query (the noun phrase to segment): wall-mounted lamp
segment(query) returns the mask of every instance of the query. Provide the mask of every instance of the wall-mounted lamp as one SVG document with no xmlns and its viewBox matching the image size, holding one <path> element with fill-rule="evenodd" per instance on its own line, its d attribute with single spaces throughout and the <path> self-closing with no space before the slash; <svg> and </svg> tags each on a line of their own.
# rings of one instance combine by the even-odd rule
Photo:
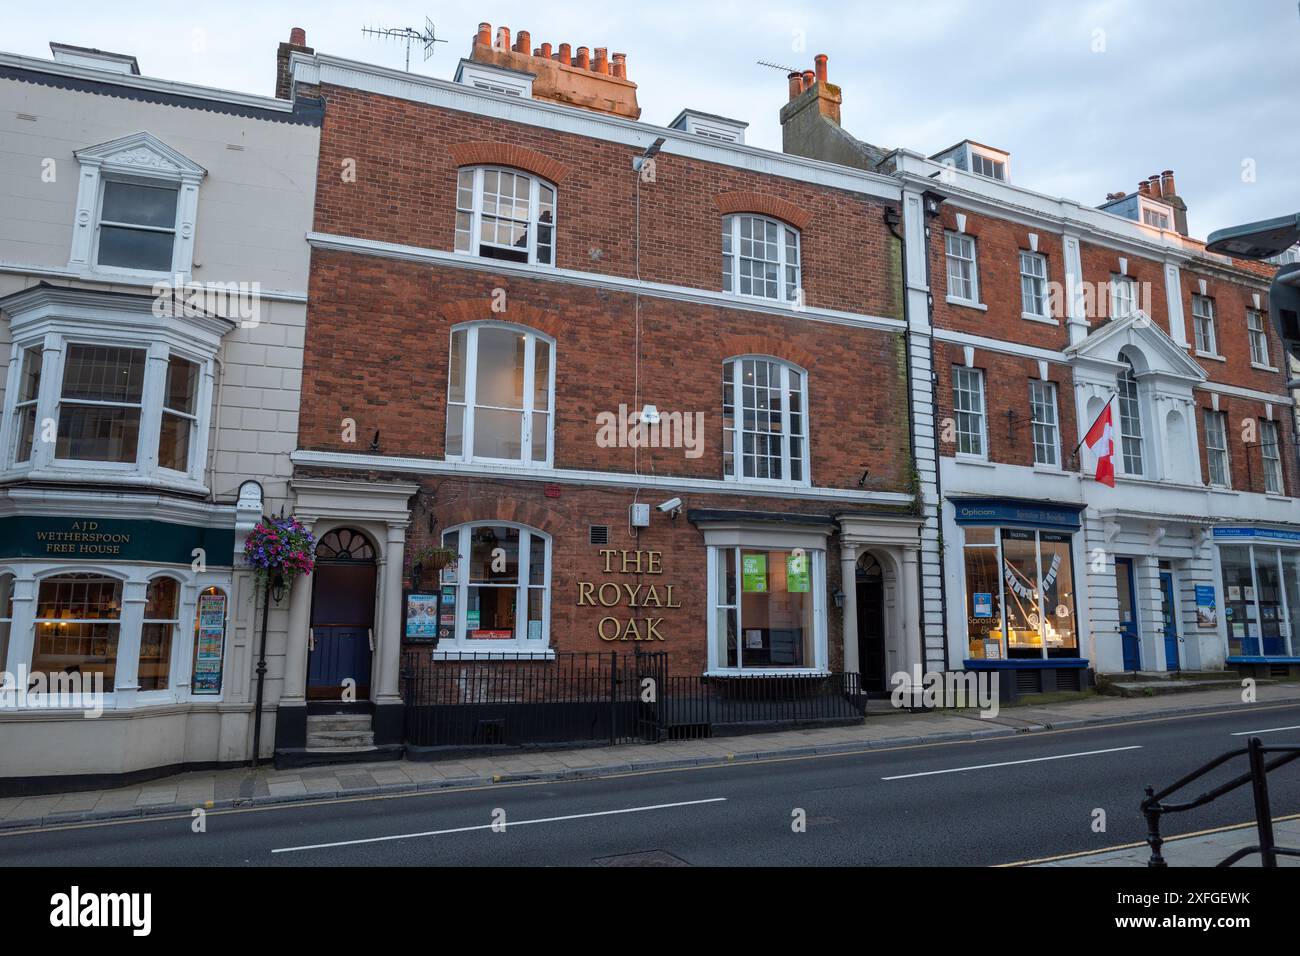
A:
<svg viewBox="0 0 1300 956">
<path fill-rule="evenodd" d="M 844 600 L 844 593 L 840 587 L 837 586 L 833 588 L 832 596 L 834 604 L 837 609 L 842 609 Z"/>
</svg>

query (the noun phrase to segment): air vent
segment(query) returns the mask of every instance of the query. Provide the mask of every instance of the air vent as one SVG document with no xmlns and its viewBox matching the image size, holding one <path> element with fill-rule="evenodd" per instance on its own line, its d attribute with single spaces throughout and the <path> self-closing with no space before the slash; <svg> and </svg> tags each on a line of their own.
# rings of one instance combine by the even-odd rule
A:
<svg viewBox="0 0 1300 956">
<path fill-rule="evenodd" d="M 1041 687 L 1040 672 L 1036 670 L 1017 670 L 1015 676 L 1015 682 L 1017 691 L 1021 693 L 1037 693 L 1041 691 Z"/>
<path fill-rule="evenodd" d="M 1075 668 L 1063 669 L 1056 670 L 1056 679 L 1055 686 L 1057 691 L 1077 691 L 1081 690 L 1080 681 L 1081 674 L 1080 670 Z"/>
<path fill-rule="evenodd" d="M 589 527 L 589 543 L 593 545 L 605 545 L 609 543 L 609 526 L 601 525 L 593 525 Z"/>
</svg>

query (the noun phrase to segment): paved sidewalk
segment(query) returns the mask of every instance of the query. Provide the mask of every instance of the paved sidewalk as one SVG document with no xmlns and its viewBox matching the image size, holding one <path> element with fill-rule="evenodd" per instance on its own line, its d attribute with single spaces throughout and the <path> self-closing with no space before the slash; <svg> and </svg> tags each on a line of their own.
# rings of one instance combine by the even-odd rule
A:
<svg viewBox="0 0 1300 956">
<path fill-rule="evenodd" d="M 1202 834 L 1170 838 L 1162 845 L 1161 854 L 1169 867 L 1213 867 L 1237 850 L 1258 844 L 1258 835 L 1254 822 Z M 1149 844 L 1144 843 L 1111 850 L 1073 856 L 1031 864 L 1035 866 L 1064 867 L 1146 867 L 1151 854 Z M 1300 816 L 1274 819 L 1274 839 L 1276 845 L 1300 849 Z M 1237 867 L 1261 867 L 1260 856 L 1255 854 L 1233 865 Z M 1300 867 L 1300 858 L 1278 857 L 1278 867 Z"/>
<path fill-rule="evenodd" d="M 486 785 L 529 780 L 586 777 L 636 770 L 675 768 L 973 739 L 1286 702 L 1300 702 L 1300 683 L 1259 686 L 1257 704 L 1242 704 L 1238 689 L 1185 693 L 1170 697 L 1128 698 L 1101 696 L 1040 706 L 1005 708 L 993 719 L 983 719 L 973 710 L 912 713 L 872 708 L 867 720 L 852 726 L 788 731 L 702 740 L 510 753 L 427 762 L 409 760 L 278 770 L 268 766 L 185 773 L 120 788 L 0 799 L 0 830 L 120 817 L 189 812 L 195 807 L 218 808 Z"/>
</svg>

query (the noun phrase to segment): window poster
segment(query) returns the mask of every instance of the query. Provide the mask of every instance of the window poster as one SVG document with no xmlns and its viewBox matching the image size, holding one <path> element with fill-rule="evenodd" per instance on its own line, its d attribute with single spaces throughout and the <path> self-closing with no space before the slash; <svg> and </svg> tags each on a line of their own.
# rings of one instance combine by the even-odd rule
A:
<svg viewBox="0 0 1300 956">
<path fill-rule="evenodd" d="M 973 600 L 974 608 L 973 612 L 975 618 L 990 618 L 993 616 L 992 607 L 992 592 L 976 592 L 973 596 Z"/>
<path fill-rule="evenodd" d="M 193 695 L 217 695 L 221 692 L 227 598 L 225 594 L 214 590 L 199 595 L 196 617 L 196 638 L 194 664 L 190 690 Z"/>
<path fill-rule="evenodd" d="M 413 593 L 407 595 L 405 637 L 410 638 L 426 638 L 438 636 L 439 602 L 438 595 L 434 594 Z"/>
<path fill-rule="evenodd" d="M 810 590 L 809 561 L 808 555 L 804 551 L 787 555 L 787 591 L 791 593 L 806 593 Z"/>
<path fill-rule="evenodd" d="M 1195 590 L 1197 613 L 1197 626 L 1203 628 L 1212 628 L 1217 627 L 1217 611 L 1215 597 L 1215 587 L 1207 585 L 1196 585 Z"/>
<path fill-rule="evenodd" d="M 742 554 L 742 588 L 744 592 L 764 592 L 768 591 L 767 582 L 767 553 L 754 553 L 752 554 Z"/>
</svg>

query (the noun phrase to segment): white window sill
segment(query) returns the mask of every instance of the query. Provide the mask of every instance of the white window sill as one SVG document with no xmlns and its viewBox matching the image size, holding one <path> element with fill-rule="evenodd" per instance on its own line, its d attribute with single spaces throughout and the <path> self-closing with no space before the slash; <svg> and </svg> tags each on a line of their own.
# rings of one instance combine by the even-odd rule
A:
<svg viewBox="0 0 1300 956">
<path fill-rule="evenodd" d="M 965 455 L 959 453 L 953 458 L 958 464 L 975 466 L 989 468 L 996 468 L 995 464 L 991 462 L 985 457 Z"/>
<path fill-rule="evenodd" d="M 1271 373 L 1278 373 L 1280 370 L 1276 367 L 1256 363 L 1252 361 L 1250 366 L 1254 369 Z"/>
<path fill-rule="evenodd" d="M 510 266 L 528 266 L 543 269 L 555 269 L 554 263 L 540 263 L 533 261 L 522 262 L 516 259 L 511 259 L 480 255 L 473 252 L 453 249 L 453 253 L 460 257 L 486 263 L 503 263 Z"/>
<path fill-rule="evenodd" d="M 1221 354 L 1205 352 L 1196 349 L 1195 354 L 1197 357 L 1226 363 L 1226 358 Z"/>
<path fill-rule="evenodd" d="M 746 486 L 754 487 L 773 488 L 771 487 L 798 489 L 808 489 L 812 487 L 811 481 L 792 481 L 780 479 L 766 479 L 750 477 L 739 477 L 732 475 L 726 475 L 723 480 L 742 488 Z"/>
<path fill-rule="evenodd" d="M 1073 473 L 1056 466 L 1036 464 L 1033 469 L 1036 474 L 1041 474 L 1054 477 L 1067 477 Z"/>
<path fill-rule="evenodd" d="M 741 301 L 757 302 L 786 307 L 793 311 L 801 311 L 797 299 L 784 299 L 780 297 L 770 297 L 761 295 L 749 294 L 723 289 L 721 294 L 730 298 Z"/>
<path fill-rule="evenodd" d="M 966 308 L 969 308 L 981 311 L 987 311 L 989 306 L 975 301 L 949 296 L 947 296 L 945 300 L 948 304 Z"/>
<path fill-rule="evenodd" d="M 141 486 L 206 495 L 209 488 L 201 481 L 185 478 L 176 473 L 156 474 L 127 470 L 110 470 L 91 467 L 78 467 L 60 468 L 56 467 L 36 468 L 19 466 L 0 472 L 0 483 L 7 483 L 19 480 L 105 484 Z"/>
<path fill-rule="evenodd" d="M 549 462 L 543 462 L 523 461 L 515 459 L 499 459 L 457 456 L 458 457 L 445 457 L 444 461 L 450 464 L 462 465 L 493 466 L 505 467 L 521 470 L 549 470 L 552 466 Z"/>
<path fill-rule="evenodd" d="M 550 648 L 541 648 L 529 649 L 516 644 L 512 644 L 491 648 L 453 647 L 445 649 L 441 647 L 430 650 L 430 659 L 447 661 L 468 660 L 493 660 L 504 661 L 521 660 L 547 661 L 555 659 L 555 651 Z"/>
<path fill-rule="evenodd" d="M 703 676 L 707 677 L 730 678 L 784 676 L 829 676 L 829 670 L 814 668 L 790 668 L 768 667 L 766 668 L 740 668 L 726 669 L 718 668 L 705 670 Z"/>
<path fill-rule="evenodd" d="M 1290 502 L 1292 499 L 1288 496 L 1278 493 L 1266 493 L 1265 496 L 1267 500 L 1281 502 Z"/>
<path fill-rule="evenodd" d="M 1025 320 L 1032 321 L 1044 324 L 1059 326 L 1060 324 L 1059 320 L 1051 316 L 1035 314 L 1034 313 L 1022 312 L 1020 317 Z"/>
<path fill-rule="evenodd" d="M 1208 488 L 1210 492 L 1223 495 L 1236 496 L 1241 492 L 1233 490 L 1230 486 L 1222 485 L 1209 485 Z"/>
</svg>

